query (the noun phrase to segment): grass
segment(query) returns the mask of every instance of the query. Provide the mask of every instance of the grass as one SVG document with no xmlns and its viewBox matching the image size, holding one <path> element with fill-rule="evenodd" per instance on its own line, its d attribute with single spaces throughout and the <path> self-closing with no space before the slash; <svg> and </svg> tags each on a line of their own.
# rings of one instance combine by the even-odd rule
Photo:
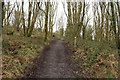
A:
<svg viewBox="0 0 120 80">
<path fill-rule="evenodd" d="M 40 55 L 41 50 L 45 47 L 44 46 L 49 44 L 49 43 L 50 38 L 48 38 L 49 40 L 46 42 L 44 42 L 43 35 L 43 33 L 37 34 L 32 35 L 32 37 L 27 37 L 21 36 L 21 34 L 16 32 L 12 35 L 7 35 L 5 32 L 7 31 L 3 31 L 2 37 L 3 35 L 2 48 L 3 46 L 2 51 L 2 77 L 5 78 L 16 78 L 22 76 L 25 69 L 29 64 L 32 64 L 32 60 L 36 58 L 39 53 Z"/>
<path fill-rule="evenodd" d="M 76 44 L 78 44 L 76 49 L 75 49 L 76 51 L 74 55 L 72 57 L 73 62 L 75 62 L 79 69 L 79 74 L 77 75 L 81 74 L 81 72 L 86 74 L 82 75 L 85 77 L 92 78 L 117 78 L 118 76 L 118 51 L 116 47 L 114 42 L 105 42 L 89 41 L 81 41 Z"/>
</svg>

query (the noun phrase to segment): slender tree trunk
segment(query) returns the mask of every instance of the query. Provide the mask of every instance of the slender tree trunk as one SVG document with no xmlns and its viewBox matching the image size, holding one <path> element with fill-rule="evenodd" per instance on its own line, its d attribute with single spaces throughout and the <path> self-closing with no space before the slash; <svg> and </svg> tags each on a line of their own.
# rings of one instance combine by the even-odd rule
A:
<svg viewBox="0 0 120 80">
<path fill-rule="evenodd" d="M 116 35 L 117 34 L 116 29 L 116 24 L 115 15 L 113 2 L 111 2 L 111 6 L 112 16 L 112 27 L 115 34 Z"/>
<path fill-rule="evenodd" d="M 2 3 L 1 1 L 2 7 L 2 28 L 3 26 L 3 21 L 5 17 L 4 5 L 4 0 L 3 1 Z"/>
<path fill-rule="evenodd" d="M 83 8 L 83 14 L 82 18 L 81 22 L 82 20 L 83 32 L 83 39 L 85 39 L 85 32 L 86 26 L 83 25 L 83 23 L 85 12 L 85 3 L 84 1 Z"/>
<path fill-rule="evenodd" d="M 29 3 L 29 7 L 28 16 L 28 24 L 26 33 L 28 36 L 29 33 L 28 32 L 31 25 L 30 20 L 31 22 L 31 9 L 32 5 L 30 1 Z"/>
<path fill-rule="evenodd" d="M 2 29 L 1 30 L 2 26 L 2 22 L 3 20 L 2 13 L 3 13 L 2 6 L 3 6 L 2 1 L 0 1 L 0 9 L 1 11 L 2 10 L 1 12 L 0 10 L 0 38 L 1 39 Z M 2 41 L 0 39 L 0 42 Z M 1 44 L 0 47 L 1 49 Z"/>
<path fill-rule="evenodd" d="M 28 32 L 27 36 L 30 37 L 32 34 L 34 27 L 34 25 L 36 21 L 37 16 L 39 11 L 38 10 L 37 4 L 35 3 L 34 2 L 34 7 L 35 9 L 33 11 L 33 15 L 31 25 Z"/>
<path fill-rule="evenodd" d="M 109 41 L 108 37 L 109 39 L 109 27 L 108 23 L 109 25 L 108 16 L 106 14 L 106 40 Z"/>
<path fill-rule="evenodd" d="M 49 34 L 51 31 L 51 25 L 52 27 L 51 23 L 52 25 L 51 18 L 52 20 L 51 16 L 51 12 L 50 11 L 49 18 Z"/>
<path fill-rule="evenodd" d="M 117 31 L 116 28 L 116 21 L 115 17 L 114 8 L 113 2 L 111 2 L 111 6 L 112 14 L 112 24 L 113 30 L 115 35 L 116 45 L 118 49 L 118 54 L 120 58 L 120 25 L 118 25 L 118 33 L 115 31 Z M 119 23 L 120 21 L 120 14 L 119 16 Z"/>
<path fill-rule="evenodd" d="M 45 37 L 44 41 L 47 41 L 48 31 L 48 18 L 49 6 L 49 2 L 46 2 L 46 8 L 45 21 L 45 27 L 44 25 L 45 29 Z"/>
<path fill-rule="evenodd" d="M 79 2 L 78 7 L 77 19 L 78 17 L 77 22 L 78 23 L 77 26 L 75 34 L 76 38 L 79 39 L 79 36 L 81 38 L 79 34 L 80 34 L 82 27 L 80 21 L 81 23 L 80 15 L 81 17 L 82 6 L 82 2 Z"/>
<path fill-rule="evenodd" d="M 10 16 L 9 10 L 10 6 L 9 8 L 10 4 L 10 2 L 8 2 L 7 7 L 7 15 L 6 22 L 6 26 L 9 26 L 9 16 L 10 18 L 9 14 Z"/>
<path fill-rule="evenodd" d="M 25 37 L 25 24 L 24 13 L 24 7 L 23 9 L 24 5 L 24 2 L 22 2 L 22 21 L 24 34 Z"/>
<path fill-rule="evenodd" d="M 119 18 L 118 20 L 118 49 L 119 49 L 119 51 L 120 51 L 120 6 L 119 6 L 120 1 L 119 2 L 117 2 L 118 12 L 119 13 L 119 17 L 118 18 Z M 120 52 L 119 53 L 120 53 Z"/>
<path fill-rule="evenodd" d="M 72 40 L 72 35 L 70 35 L 71 33 L 72 22 L 71 15 L 71 2 L 67 2 L 68 11 L 67 22 L 66 34 L 66 38 L 70 41 Z"/>
</svg>

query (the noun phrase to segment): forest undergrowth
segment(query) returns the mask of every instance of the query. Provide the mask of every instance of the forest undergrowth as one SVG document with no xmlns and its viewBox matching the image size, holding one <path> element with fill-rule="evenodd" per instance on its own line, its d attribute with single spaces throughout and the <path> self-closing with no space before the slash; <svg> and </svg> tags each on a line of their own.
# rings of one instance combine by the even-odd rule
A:
<svg viewBox="0 0 120 80">
<path fill-rule="evenodd" d="M 106 42 L 102 41 L 104 42 L 90 41 L 80 41 L 78 44 L 77 48 L 74 49 L 74 54 L 71 58 L 74 63 L 75 63 L 78 68 L 78 72 L 77 70 L 76 73 L 79 77 L 96 78 L 118 78 L 118 51 L 116 47 L 114 42 Z M 81 73 L 83 74 L 81 77 Z"/>
<path fill-rule="evenodd" d="M 2 39 L 3 37 L 2 46 L 2 77 L 5 78 L 16 78 L 23 75 L 24 71 L 28 65 L 32 65 L 32 61 L 39 55 L 40 55 L 40 53 L 44 47 L 44 46 L 49 44 L 49 40 L 46 42 L 44 42 L 43 37 L 43 32 L 42 35 L 38 35 L 42 33 L 39 32 L 35 33 L 37 31 L 34 31 L 34 35 L 33 33 L 32 37 L 25 37 L 21 35 L 23 33 L 19 32 L 13 32 L 13 34 L 11 34 L 13 28 L 10 28 L 8 29 L 3 30 Z"/>
</svg>

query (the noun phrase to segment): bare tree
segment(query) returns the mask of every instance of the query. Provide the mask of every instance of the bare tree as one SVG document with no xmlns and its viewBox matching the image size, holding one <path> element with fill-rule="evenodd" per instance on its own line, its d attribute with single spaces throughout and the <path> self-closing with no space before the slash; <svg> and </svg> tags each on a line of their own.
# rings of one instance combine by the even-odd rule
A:
<svg viewBox="0 0 120 80">
<path fill-rule="evenodd" d="M 45 18 L 45 27 L 44 25 L 45 29 L 45 37 L 44 41 L 47 41 L 48 31 L 48 18 L 49 8 L 50 2 L 45 2 L 45 7 L 46 11 Z"/>
<path fill-rule="evenodd" d="M 25 25 L 24 12 L 24 2 L 22 2 L 22 23 L 23 27 L 24 37 L 26 35 L 25 33 L 26 27 L 25 29 L 26 26 Z"/>
<path fill-rule="evenodd" d="M 29 31 L 27 35 L 29 38 L 31 36 L 34 28 L 34 25 L 36 21 L 39 11 L 37 4 L 37 2 L 34 2 L 33 7 L 34 5 L 33 9 L 33 13 L 32 20 L 29 30 Z"/>
</svg>

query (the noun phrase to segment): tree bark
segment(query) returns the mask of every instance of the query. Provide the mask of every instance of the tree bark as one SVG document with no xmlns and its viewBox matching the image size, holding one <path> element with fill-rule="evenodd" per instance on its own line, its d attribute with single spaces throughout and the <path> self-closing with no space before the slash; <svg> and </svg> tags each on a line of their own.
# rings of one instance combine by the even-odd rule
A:
<svg viewBox="0 0 120 80">
<path fill-rule="evenodd" d="M 111 2 L 111 6 L 112 16 L 112 27 L 115 35 L 116 45 L 119 51 L 120 49 L 120 40 L 119 42 L 120 38 L 120 26 L 118 24 L 118 32 L 117 34 L 116 25 L 116 21 L 115 17 L 114 6 L 113 2 Z M 120 17 L 119 16 L 119 18 L 120 18 Z M 119 54 L 120 56 L 120 53 Z"/>
<path fill-rule="evenodd" d="M 29 37 L 31 37 L 34 27 L 35 21 L 36 23 L 37 16 L 39 11 L 38 10 L 37 3 L 35 1 L 34 6 L 35 9 L 33 11 L 33 15 L 31 24 L 27 35 Z"/>
<path fill-rule="evenodd" d="M 24 2 L 22 2 L 22 21 L 23 27 L 24 37 L 25 35 L 25 24 L 24 13 L 24 7 L 23 9 L 24 5 Z"/>
<path fill-rule="evenodd" d="M 28 12 L 28 24 L 26 33 L 27 35 L 29 30 L 31 23 L 30 25 L 31 17 L 31 9 L 32 5 L 30 1 L 29 3 L 29 7 Z"/>
<path fill-rule="evenodd" d="M 5 17 L 4 5 L 4 1 L 0 3 L 2 3 L 2 28 L 3 26 L 3 21 Z"/>
<path fill-rule="evenodd" d="M 44 41 L 47 41 L 48 31 L 48 19 L 49 7 L 49 2 L 46 2 L 46 8 L 45 21 L 45 27 L 44 25 L 45 29 L 45 36 Z"/>
<path fill-rule="evenodd" d="M 82 18 L 81 22 L 82 20 L 83 32 L 83 39 L 85 39 L 85 32 L 86 26 L 83 25 L 83 23 L 85 12 L 85 3 L 84 1 L 83 8 L 83 14 Z"/>
<path fill-rule="evenodd" d="M 120 2 L 117 2 L 118 11 L 119 15 L 118 13 L 119 16 L 118 19 L 119 17 L 118 22 L 118 48 L 120 52 L 120 8 L 119 4 Z"/>
</svg>

